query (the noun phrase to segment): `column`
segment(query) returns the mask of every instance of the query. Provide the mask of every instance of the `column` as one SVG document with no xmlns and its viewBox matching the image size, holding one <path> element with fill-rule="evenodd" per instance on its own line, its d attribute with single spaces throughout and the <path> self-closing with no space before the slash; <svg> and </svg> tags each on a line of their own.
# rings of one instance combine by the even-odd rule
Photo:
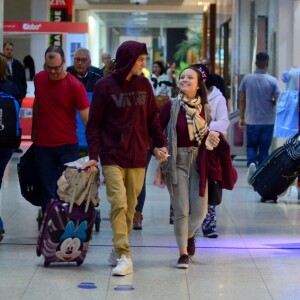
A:
<svg viewBox="0 0 300 300">
<path fill-rule="evenodd" d="M 294 22 L 293 17 L 294 13 L 293 0 L 278 0 L 278 11 L 280 12 L 278 16 L 279 20 L 278 21 L 279 26 L 278 27 L 278 34 L 277 38 L 278 52 L 278 72 L 277 77 L 282 88 L 284 88 L 284 85 L 280 79 L 283 71 L 288 70 L 293 64 L 293 46 L 294 42 L 296 42 L 293 38 L 293 34 Z"/>
<path fill-rule="evenodd" d="M 30 53 L 32 57 L 33 57 L 35 61 L 36 73 L 42 70 L 43 70 L 44 60 L 44 53 L 49 44 L 49 35 L 47 34 L 41 33 L 43 34 L 32 34 L 30 39 L 31 49 Z M 48 21 L 49 19 L 49 1 L 31 0 L 31 20 L 36 21 Z"/>
<path fill-rule="evenodd" d="M 299 53 L 300 49 L 299 32 L 300 20 L 300 0 L 296 0 L 293 4 L 294 4 L 293 11 L 294 12 L 293 27 L 290 27 L 290 30 L 286 32 L 288 32 L 292 35 L 293 41 L 293 66 L 300 66 L 300 57 Z"/>
</svg>

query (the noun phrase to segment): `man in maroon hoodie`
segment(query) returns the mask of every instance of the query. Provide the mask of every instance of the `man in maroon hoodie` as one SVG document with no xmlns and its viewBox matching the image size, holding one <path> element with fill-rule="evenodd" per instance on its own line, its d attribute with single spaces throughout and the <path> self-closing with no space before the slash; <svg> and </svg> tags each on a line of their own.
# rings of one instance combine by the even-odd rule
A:
<svg viewBox="0 0 300 300">
<path fill-rule="evenodd" d="M 153 142 L 153 153 L 158 161 L 163 161 L 167 159 L 166 139 L 160 128 L 154 94 L 147 78 L 140 75 L 144 67 L 147 54 L 146 44 L 134 41 L 126 41 L 117 49 L 115 70 L 110 74 L 97 82 L 94 90 L 86 132 L 90 162 L 86 163 L 92 170 L 97 166 L 99 157 L 101 158 L 101 164 L 106 183 L 107 198 L 111 205 L 110 218 L 113 234 L 114 249 L 110 255 L 109 262 L 116 267 L 112 271 L 113 275 L 125 275 L 133 273 L 129 236 L 132 230 L 134 213 L 137 202 L 137 197 L 142 189 L 145 173 L 148 138 L 151 137 Z"/>
</svg>

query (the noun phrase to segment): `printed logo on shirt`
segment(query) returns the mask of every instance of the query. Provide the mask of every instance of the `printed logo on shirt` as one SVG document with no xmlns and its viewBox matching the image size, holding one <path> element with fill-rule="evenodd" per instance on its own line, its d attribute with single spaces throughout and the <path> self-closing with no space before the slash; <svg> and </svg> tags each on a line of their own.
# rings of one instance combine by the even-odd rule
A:
<svg viewBox="0 0 300 300">
<path fill-rule="evenodd" d="M 144 105 L 146 101 L 147 93 L 145 92 L 132 92 L 128 93 L 121 93 L 119 96 L 119 97 L 116 95 L 112 95 L 112 97 L 116 106 L 116 107 L 121 108 L 129 107 L 139 105 Z"/>
</svg>

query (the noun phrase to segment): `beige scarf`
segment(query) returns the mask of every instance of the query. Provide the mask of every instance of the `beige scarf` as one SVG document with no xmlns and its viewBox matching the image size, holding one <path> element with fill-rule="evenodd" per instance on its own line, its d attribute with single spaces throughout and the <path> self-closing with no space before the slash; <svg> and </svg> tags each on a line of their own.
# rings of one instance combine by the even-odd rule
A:
<svg viewBox="0 0 300 300">
<path fill-rule="evenodd" d="M 183 93 L 179 93 L 180 104 L 186 114 L 189 136 L 190 140 L 196 140 L 199 147 L 201 144 L 202 140 L 207 133 L 208 129 L 208 127 L 207 123 L 200 115 L 200 114 L 202 110 L 201 99 L 199 95 L 197 98 L 191 99 L 187 98 Z"/>
</svg>

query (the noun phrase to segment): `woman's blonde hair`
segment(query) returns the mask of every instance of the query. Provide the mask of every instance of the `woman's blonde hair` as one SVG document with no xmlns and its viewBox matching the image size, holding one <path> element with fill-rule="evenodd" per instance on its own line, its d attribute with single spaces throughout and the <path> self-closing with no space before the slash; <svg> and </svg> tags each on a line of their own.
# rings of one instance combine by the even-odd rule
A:
<svg viewBox="0 0 300 300">
<path fill-rule="evenodd" d="M 0 55 L 0 79 L 1 81 L 7 79 L 8 73 L 9 75 L 8 71 L 8 67 L 6 59 L 1 53 Z"/>
</svg>

